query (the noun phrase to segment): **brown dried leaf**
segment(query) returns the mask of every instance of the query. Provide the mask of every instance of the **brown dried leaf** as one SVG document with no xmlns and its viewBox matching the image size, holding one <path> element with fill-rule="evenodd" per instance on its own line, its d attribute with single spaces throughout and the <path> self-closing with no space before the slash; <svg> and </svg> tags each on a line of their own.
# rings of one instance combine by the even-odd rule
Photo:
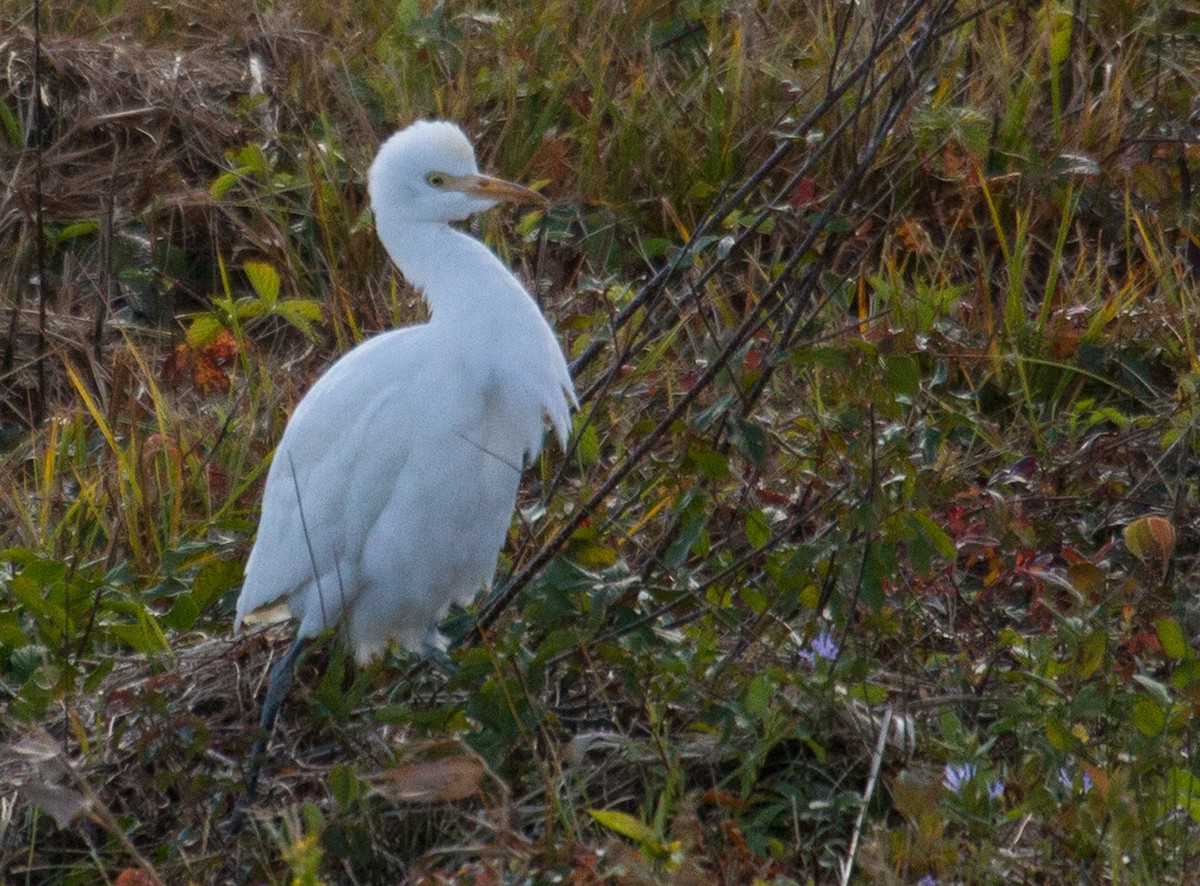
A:
<svg viewBox="0 0 1200 886">
<path fill-rule="evenodd" d="M 1169 559 L 1173 552 L 1176 540 L 1176 531 L 1169 519 L 1159 516 L 1145 516 L 1130 522 L 1122 532 L 1126 546 L 1133 555 L 1144 562 L 1150 561 L 1163 562 Z"/>
<path fill-rule="evenodd" d="M 477 793 L 488 769 L 477 756 L 461 754 L 434 760 L 402 765 L 376 774 L 370 779 L 375 792 L 394 803 L 447 803 L 470 797 Z"/>
<path fill-rule="evenodd" d="M 1106 576 L 1100 568 L 1089 562 L 1084 561 L 1070 564 L 1067 569 L 1067 579 L 1078 593 L 1089 599 L 1093 599 L 1102 592 L 1105 586 Z"/>
</svg>

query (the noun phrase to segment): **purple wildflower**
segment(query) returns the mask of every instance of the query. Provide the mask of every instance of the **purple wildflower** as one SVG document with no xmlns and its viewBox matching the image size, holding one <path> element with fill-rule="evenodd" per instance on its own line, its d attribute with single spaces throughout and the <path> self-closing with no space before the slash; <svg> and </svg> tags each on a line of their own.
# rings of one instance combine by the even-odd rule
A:
<svg viewBox="0 0 1200 886">
<path fill-rule="evenodd" d="M 996 779 L 988 786 L 988 798 L 994 801 L 1001 799 L 1004 794 L 1004 786 L 1002 780 Z"/>
<path fill-rule="evenodd" d="M 822 629 L 815 638 L 810 641 L 809 648 L 800 650 L 797 654 L 810 667 L 814 667 L 818 658 L 829 661 L 835 661 L 841 651 L 829 630 Z"/>
<path fill-rule="evenodd" d="M 1074 790 L 1074 777 L 1070 769 L 1066 766 L 1063 766 L 1058 769 L 1057 776 L 1059 783 L 1068 790 Z M 1091 791 L 1094 785 L 1093 779 L 1085 769 L 1080 776 L 1080 792 L 1085 794 Z"/>
<path fill-rule="evenodd" d="M 917 886 L 937 886 L 936 878 L 929 874 L 924 876 L 917 882 Z"/>
<path fill-rule="evenodd" d="M 817 637 L 812 640 L 811 645 L 813 652 L 819 657 L 829 661 L 835 661 L 841 650 L 828 630 L 822 630 Z"/>
<path fill-rule="evenodd" d="M 977 767 L 973 764 L 965 763 L 963 764 L 946 765 L 944 772 L 943 784 L 948 790 L 960 796 L 964 788 L 977 774 Z"/>
</svg>

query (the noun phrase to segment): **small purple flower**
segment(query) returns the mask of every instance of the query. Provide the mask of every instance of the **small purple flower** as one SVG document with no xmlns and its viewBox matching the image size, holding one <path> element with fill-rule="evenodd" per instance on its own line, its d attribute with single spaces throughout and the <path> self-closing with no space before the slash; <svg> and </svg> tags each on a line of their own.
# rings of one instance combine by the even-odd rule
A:
<svg viewBox="0 0 1200 886">
<path fill-rule="evenodd" d="M 811 643 L 812 650 L 819 657 L 829 661 L 835 661 L 841 650 L 828 630 L 822 630 L 818 635 Z"/>
<path fill-rule="evenodd" d="M 962 764 L 947 764 L 944 771 L 943 785 L 956 795 L 961 795 L 964 788 L 977 774 L 977 768 L 975 764 L 966 763 Z"/>
<path fill-rule="evenodd" d="M 989 799 L 996 801 L 1002 798 L 1004 794 L 1004 786 L 1002 780 L 996 779 L 988 786 L 988 795 Z"/>
<path fill-rule="evenodd" d="M 817 636 L 810 641 L 809 648 L 800 650 L 797 655 L 811 667 L 815 667 L 817 658 L 829 661 L 835 661 L 840 653 L 840 649 L 829 630 L 823 628 Z"/>
<path fill-rule="evenodd" d="M 1074 777 L 1070 769 L 1066 766 L 1061 766 L 1057 772 L 1057 778 L 1059 782 L 1066 790 L 1074 790 Z M 1093 779 L 1085 769 L 1080 776 L 1080 785 L 1081 793 L 1085 794 L 1091 791 L 1094 785 Z"/>
<path fill-rule="evenodd" d="M 936 878 L 929 874 L 924 876 L 917 882 L 917 886 L 937 886 Z"/>
</svg>

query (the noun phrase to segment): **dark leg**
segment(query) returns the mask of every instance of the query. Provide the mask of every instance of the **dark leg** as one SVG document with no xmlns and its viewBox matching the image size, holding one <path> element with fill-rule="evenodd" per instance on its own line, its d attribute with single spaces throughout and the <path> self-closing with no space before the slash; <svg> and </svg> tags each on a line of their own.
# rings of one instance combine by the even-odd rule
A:
<svg viewBox="0 0 1200 886">
<path fill-rule="evenodd" d="M 260 719 L 260 729 L 262 734 L 256 742 L 252 751 L 247 779 L 247 792 L 239 806 L 253 805 L 256 798 L 258 781 L 263 757 L 280 708 L 292 685 L 295 665 L 301 653 L 309 641 L 308 637 L 297 637 L 284 656 L 272 668 L 268 682 L 268 690 L 264 703 Z"/>
</svg>

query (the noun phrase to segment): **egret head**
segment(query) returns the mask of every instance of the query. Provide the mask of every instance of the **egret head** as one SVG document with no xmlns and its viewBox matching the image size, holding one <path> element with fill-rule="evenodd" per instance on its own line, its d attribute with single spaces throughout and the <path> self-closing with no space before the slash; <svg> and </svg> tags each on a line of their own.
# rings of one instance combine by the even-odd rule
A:
<svg viewBox="0 0 1200 886">
<path fill-rule="evenodd" d="M 446 121 L 419 121 L 394 134 L 382 145 L 368 173 L 368 189 L 373 211 L 378 219 L 385 217 L 410 223 L 459 221 L 505 200 L 545 203 L 545 199 L 535 192 L 520 185 L 479 173 L 472 145 L 460 128 Z"/>
</svg>

